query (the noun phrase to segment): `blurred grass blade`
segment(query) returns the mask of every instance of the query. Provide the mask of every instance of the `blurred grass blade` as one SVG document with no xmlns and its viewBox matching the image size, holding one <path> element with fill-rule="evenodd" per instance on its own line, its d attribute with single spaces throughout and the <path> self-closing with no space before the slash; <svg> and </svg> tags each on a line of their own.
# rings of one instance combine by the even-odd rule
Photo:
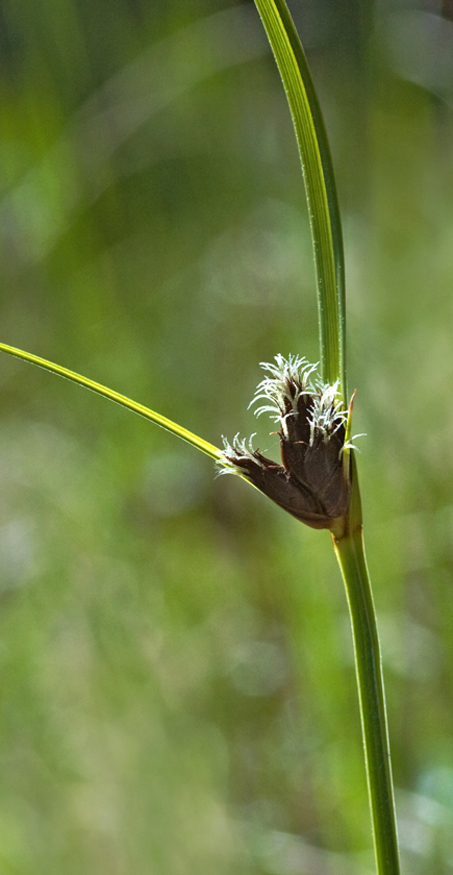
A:
<svg viewBox="0 0 453 875">
<path fill-rule="evenodd" d="M 37 165 L 31 168 L 24 176 L 0 201 L 0 243 L 8 248 L 13 234 L 15 257 L 26 263 L 35 263 L 47 256 L 66 229 L 85 208 L 97 200 L 112 183 L 112 176 L 109 170 L 111 158 L 151 119 L 201 82 L 235 65 L 245 63 L 269 50 L 262 31 L 248 25 L 253 9 L 238 6 L 216 12 L 184 27 L 142 52 L 113 75 L 98 89 L 93 92 L 69 120 L 63 133 Z M 147 150 L 146 162 L 155 161 L 155 147 Z M 30 203 L 36 204 L 36 209 L 30 209 Z"/>
<path fill-rule="evenodd" d="M 255 0 L 255 4 L 260 15 L 276 60 L 286 93 L 295 129 L 305 182 L 315 261 L 317 285 L 321 355 L 323 379 L 331 383 L 339 379 L 342 393 L 346 398 L 345 357 L 345 317 L 344 258 L 341 226 L 330 152 L 322 116 L 303 49 L 292 19 L 284 0 Z"/>
<path fill-rule="evenodd" d="M 74 382 L 86 388 L 115 402 L 162 427 L 216 460 L 222 457 L 222 451 L 186 429 L 154 411 L 105 386 L 54 363 L 40 357 L 0 342 L 0 350 Z"/>
</svg>

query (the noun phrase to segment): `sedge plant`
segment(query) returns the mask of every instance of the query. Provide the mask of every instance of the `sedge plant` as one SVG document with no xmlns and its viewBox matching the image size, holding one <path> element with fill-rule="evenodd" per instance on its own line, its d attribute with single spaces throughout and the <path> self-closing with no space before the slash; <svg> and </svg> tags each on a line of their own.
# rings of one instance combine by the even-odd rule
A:
<svg viewBox="0 0 453 875">
<path fill-rule="evenodd" d="M 256 414 L 269 413 L 278 426 L 282 460 L 280 465 L 253 449 L 252 443 L 237 436 L 230 442 L 225 437 L 223 448 L 218 448 L 164 416 L 88 378 L 31 353 L 0 342 L 1 350 L 74 382 L 125 407 L 160 426 L 214 459 L 222 473 L 234 473 L 269 497 L 285 510 L 312 528 L 329 530 L 344 581 L 352 626 L 366 769 L 378 875 L 396 875 L 400 872 L 394 798 L 385 701 L 378 634 L 369 575 L 365 556 L 358 474 L 351 425 L 354 396 L 348 399 L 346 378 L 344 258 L 341 225 L 330 153 L 322 116 L 302 45 L 284 0 L 254 0 L 276 60 L 291 111 L 304 178 L 314 255 L 319 321 L 320 360 L 317 366 L 296 353 L 287 359 L 278 354 L 272 363 L 262 363 L 266 375 L 259 385 L 253 402 L 260 401 Z"/>
</svg>

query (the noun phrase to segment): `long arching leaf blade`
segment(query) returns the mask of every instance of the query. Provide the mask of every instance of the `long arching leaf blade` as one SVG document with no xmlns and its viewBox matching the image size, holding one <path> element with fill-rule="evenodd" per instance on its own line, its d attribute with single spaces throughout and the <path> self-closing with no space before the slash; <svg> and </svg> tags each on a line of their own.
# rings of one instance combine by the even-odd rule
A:
<svg viewBox="0 0 453 875">
<path fill-rule="evenodd" d="M 216 460 L 222 457 L 222 451 L 218 448 L 169 419 L 154 411 L 107 387 L 68 369 L 26 351 L 0 343 L 0 350 L 28 362 L 80 385 L 130 410 L 160 426 Z"/>
<path fill-rule="evenodd" d="M 294 125 L 304 177 L 315 259 L 318 299 L 320 339 L 323 379 L 330 383 L 339 380 L 343 396 L 346 397 L 345 358 L 345 317 L 344 258 L 341 225 L 331 158 L 323 120 L 305 55 L 291 16 L 284 0 L 255 0 L 255 4 L 264 25 L 285 89 Z"/>
</svg>

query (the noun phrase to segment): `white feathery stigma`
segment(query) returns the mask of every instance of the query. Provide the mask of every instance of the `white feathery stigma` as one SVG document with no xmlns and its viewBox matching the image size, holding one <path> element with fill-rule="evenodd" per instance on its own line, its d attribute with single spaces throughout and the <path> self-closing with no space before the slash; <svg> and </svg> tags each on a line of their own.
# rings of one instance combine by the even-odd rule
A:
<svg viewBox="0 0 453 875">
<path fill-rule="evenodd" d="M 224 435 L 222 438 L 224 447 L 223 455 L 216 462 L 220 469 L 219 475 L 230 473 L 237 474 L 242 476 L 246 475 L 246 471 L 240 465 L 235 463 L 234 458 L 251 461 L 255 465 L 263 466 L 263 463 L 255 455 L 252 443 L 253 438 L 256 433 L 252 434 L 248 440 L 239 438 L 239 433 L 237 433 L 234 438 L 231 444 Z"/>
<path fill-rule="evenodd" d="M 313 394 L 312 401 L 312 405 L 308 415 L 310 426 L 310 444 L 313 445 L 317 433 L 321 434 L 324 442 L 328 441 L 342 425 L 346 425 L 348 418 L 348 411 L 342 408 L 341 400 L 338 396 L 339 388 L 339 380 L 332 384 L 324 383 L 318 380 L 317 387 L 317 391 Z"/>
<path fill-rule="evenodd" d="M 346 441 L 343 446 L 342 449 L 342 453 L 346 450 L 350 450 L 352 449 L 360 453 L 361 452 L 359 448 L 352 442 L 356 440 L 356 439 L 366 435 L 366 433 L 361 433 L 353 435 L 351 439 Z"/>
<path fill-rule="evenodd" d="M 317 368 L 319 364 L 311 364 L 303 357 L 296 355 L 290 355 L 286 361 L 280 353 L 275 358 L 276 364 L 263 362 L 259 363 L 263 369 L 272 375 L 269 377 L 265 377 L 258 385 L 253 399 L 249 407 L 260 399 L 270 402 L 261 406 L 254 412 L 257 417 L 268 411 L 275 422 L 282 420 L 288 415 L 297 414 L 299 397 L 304 394 L 310 394 L 315 391 L 310 379 L 311 375 Z M 289 403 L 292 409 L 290 413 L 285 413 L 285 400 Z"/>
<path fill-rule="evenodd" d="M 275 357 L 275 363 L 261 363 L 261 367 L 271 375 L 259 383 L 252 404 L 261 399 L 271 402 L 260 406 L 254 413 L 258 416 L 266 412 L 270 413 L 274 422 L 281 422 L 283 431 L 287 437 L 286 420 L 288 416 L 298 415 L 298 405 L 301 395 L 310 395 L 311 401 L 309 412 L 310 434 L 310 444 L 313 445 L 316 435 L 320 433 L 324 441 L 328 441 L 333 434 L 347 421 L 348 413 L 343 407 L 339 397 L 339 381 L 331 385 L 320 380 L 313 380 L 312 376 L 320 363 L 312 364 L 304 357 L 290 354 L 287 360 L 280 354 Z M 287 413 L 287 406 L 291 408 Z"/>
<path fill-rule="evenodd" d="M 347 427 L 349 412 L 344 408 L 339 389 L 339 381 L 329 384 L 314 376 L 319 363 L 315 364 L 308 362 L 306 358 L 296 355 L 289 355 L 287 360 L 279 353 L 275 358 L 275 363 L 260 362 L 262 369 L 269 374 L 258 385 L 250 406 L 262 398 L 266 403 L 256 409 L 255 414 L 259 416 L 266 412 L 270 414 L 273 421 L 280 423 L 284 436 L 288 438 L 287 417 L 299 416 L 299 402 L 302 396 L 308 396 L 305 403 L 306 415 L 310 430 L 309 442 L 312 447 L 319 437 L 327 444 L 334 434 L 343 426 Z M 259 455 L 254 451 L 252 443 L 253 435 L 248 441 L 240 438 L 238 432 L 231 443 L 223 436 L 224 451 L 217 462 L 220 474 L 231 473 L 247 477 L 247 462 L 264 467 Z M 356 449 L 352 441 L 362 435 L 354 435 L 351 440 L 347 440 L 340 452 L 351 449 Z"/>
</svg>

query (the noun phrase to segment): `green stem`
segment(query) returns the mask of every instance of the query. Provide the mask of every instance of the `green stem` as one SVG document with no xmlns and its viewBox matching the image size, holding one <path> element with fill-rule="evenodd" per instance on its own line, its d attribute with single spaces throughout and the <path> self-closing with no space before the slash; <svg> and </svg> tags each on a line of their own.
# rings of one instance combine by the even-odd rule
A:
<svg viewBox="0 0 453 875">
<path fill-rule="evenodd" d="M 400 871 L 394 795 L 384 689 L 380 650 L 375 611 L 363 540 L 359 495 L 356 487 L 357 481 L 355 475 L 348 530 L 340 539 L 332 536 L 335 550 L 344 580 L 352 625 L 363 737 L 364 742 L 367 778 L 374 837 L 378 875 L 399 875 Z"/>
<path fill-rule="evenodd" d="M 330 383 L 339 380 L 341 393 L 346 400 L 344 258 L 340 219 L 330 152 L 321 112 L 303 49 L 285 0 L 255 0 L 255 4 L 262 19 L 285 89 L 294 125 L 305 182 L 316 270 L 321 354 L 323 379 Z M 347 518 L 339 520 L 332 534 L 334 545 L 345 583 L 352 623 L 368 785 L 379 875 L 400 875 L 394 798 L 382 671 L 376 621 L 371 588 L 364 551 L 360 498 L 354 452 L 345 451 L 345 467 L 350 457 L 352 476 L 352 493 Z"/>
</svg>

